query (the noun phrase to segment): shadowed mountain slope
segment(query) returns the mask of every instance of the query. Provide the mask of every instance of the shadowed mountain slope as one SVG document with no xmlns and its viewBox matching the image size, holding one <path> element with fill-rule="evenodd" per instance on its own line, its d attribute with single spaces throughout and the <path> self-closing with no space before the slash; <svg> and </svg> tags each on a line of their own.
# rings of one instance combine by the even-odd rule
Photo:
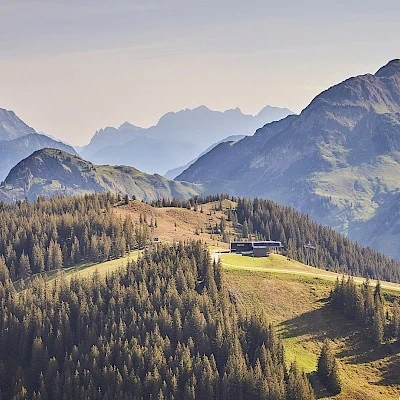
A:
<svg viewBox="0 0 400 400">
<path fill-rule="evenodd" d="M 331 226 L 355 240 L 395 257 L 400 257 L 400 248 L 396 244 L 400 239 L 398 224 L 393 218 L 399 208 L 400 188 L 400 60 L 393 60 L 373 75 L 368 74 L 351 78 L 320 93 L 299 116 L 290 116 L 280 121 L 271 123 L 257 130 L 255 134 L 236 143 L 223 143 L 204 155 L 176 179 L 205 184 L 209 192 L 225 192 L 248 196 L 263 196 L 294 207 L 309 214 L 318 221 Z"/>
</svg>

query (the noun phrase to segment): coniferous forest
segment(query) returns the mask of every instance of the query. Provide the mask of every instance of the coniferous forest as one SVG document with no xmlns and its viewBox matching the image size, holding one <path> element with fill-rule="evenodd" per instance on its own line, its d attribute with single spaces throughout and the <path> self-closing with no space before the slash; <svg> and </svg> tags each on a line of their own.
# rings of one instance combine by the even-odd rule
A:
<svg viewBox="0 0 400 400">
<path fill-rule="evenodd" d="M 126 268 L 101 279 L 95 274 L 89 279 L 61 277 L 50 283 L 40 278 L 32 282 L 29 288 L 19 294 L 15 293 L 6 268 L 1 268 L 0 301 L 0 396 L 4 399 L 186 399 L 258 399 L 307 400 L 315 398 L 308 380 L 295 364 L 286 371 L 282 343 L 263 317 L 243 313 L 225 287 L 221 275 L 221 266 L 211 262 L 206 249 L 199 243 L 185 244 L 181 243 L 149 252 Z"/>
<path fill-rule="evenodd" d="M 146 226 L 135 224 L 127 217 L 124 221 L 113 213 L 112 206 L 117 202 L 117 197 L 108 193 L 71 197 L 55 197 L 49 200 L 38 198 L 37 202 L 20 201 L 14 204 L 0 203 L 0 254 L 4 257 L 3 261 L 9 269 L 11 280 L 25 279 L 34 274 L 57 269 L 86 261 L 97 262 L 121 256 L 131 249 L 143 247 L 148 237 Z"/>
<path fill-rule="evenodd" d="M 400 307 L 396 298 L 389 308 L 386 303 L 385 298 L 381 290 L 381 286 L 379 282 L 373 289 L 367 279 L 361 286 L 357 286 L 352 278 L 345 279 L 343 278 L 340 283 L 337 281 L 330 297 L 330 303 L 333 308 L 350 319 L 356 321 L 358 325 L 364 328 L 363 330 L 374 343 L 379 345 L 386 340 L 400 340 Z"/>
<path fill-rule="evenodd" d="M 110 193 L 72 197 L 40 198 L 35 202 L 21 201 L 12 205 L 0 204 L 0 323 L 0 399 L 221 399 L 264 399 L 299 400 L 316 398 L 306 375 L 294 364 L 286 366 L 282 342 L 263 315 L 249 315 L 224 282 L 221 265 L 211 261 L 205 246 L 200 243 L 181 243 L 149 248 L 149 225 L 120 217 L 114 210 L 115 205 L 130 202 Z M 231 198 L 237 206 L 226 209 L 221 221 L 220 232 L 223 236 L 227 221 L 231 222 L 240 238 L 282 240 L 288 257 L 305 261 L 304 243 L 313 243 L 317 248 L 310 258 L 311 263 L 337 271 L 398 281 L 399 263 L 370 249 L 361 247 L 330 229 L 320 226 L 294 210 L 269 201 Z M 331 305 L 366 329 L 368 337 L 378 344 L 398 338 L 400 334 L 400 309 L 397 302 L 387 306 L 379 285 L 373 290 L 366 281 L 359 289 L 351 279 L 337 283 L 331 295 Z M 49 281 L 47 272 L 89 261 L 97 262 L 123 256 L 126 252 L 137 248 L 145 249 L 138 262 L 129 262 L 127 267 L 104 277 L 95 274 L 88 278 L 59 276 Z M 320 355 L 319 378 L 334 394 L 340 391 L 340 382 L 334 358 L 328 347 Z M 221 212 L 225 195 L 215 195 L 186 201 L 160 200 L 152 205 L 158 207 L 184 207 L 196 211 L 198 205 L 212 201 Z M 15 281 L 23 279 L 27 282 L 23 290 L 16 291 Z"/>
</svg>

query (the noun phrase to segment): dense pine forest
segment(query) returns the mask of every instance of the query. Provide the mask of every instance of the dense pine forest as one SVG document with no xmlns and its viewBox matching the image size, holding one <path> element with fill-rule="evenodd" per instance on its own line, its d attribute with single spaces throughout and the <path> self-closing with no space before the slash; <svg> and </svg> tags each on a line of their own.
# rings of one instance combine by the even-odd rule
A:
<svg viewBox="0 0 400 400">
<path fill-rule="evenodd" d="M 131 249 L 143 247 L 148 237 L 148 233 L 145 225 L 135 224 L 128 218 L 123 220 L 115 215 L 111 207 L 118 201 L 116 196 L 109 194 L 95 194 L 90 195 L 71 197 L 57 197 L 47 200 L 40 198 L 35 202 L 19 201 L 12 205 L 0 203 L 0 254 L 4 257 L 3 261 L 9 269 L 11 280 L 25 279 L 31 275 L 72 265 L 85 261 L 101 261 L 120 256 Z"/>
<path fill-rule="evenodd" d="M 308 380 L 295 364 L 286 371 L 282 343 L 262 316 L 245 315 L 223 284 L 220 265 L 211 262 L 206 250 L 200 243 L 180 244 L 148 252 L 136 262 L 130 263 L 127 267 L 102 279 L 95 273 L 91 279 L 73 278 L 67 280 L 62 277 L 48 283 L 40 278 L 32 282 L 29 288 L 19 293 L 15 293 L 8 276 L 8 269 L 3 266 L 0 270 L 0 397 L 18 399 L 239 399 L 307 400 L 315 398 Z"/>
</svg>

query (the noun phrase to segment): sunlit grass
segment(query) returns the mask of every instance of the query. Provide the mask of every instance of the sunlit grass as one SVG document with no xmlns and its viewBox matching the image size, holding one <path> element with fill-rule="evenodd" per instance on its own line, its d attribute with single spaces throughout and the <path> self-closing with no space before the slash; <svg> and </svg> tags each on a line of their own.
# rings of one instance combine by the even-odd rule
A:
<svg viewBox="0 0 400 400">
<path fill-rule="evenodd" d="M 67 268 L 63 270 L 65 277 L 70 277 L 74 275 L 78 275 L 80 277 L 87 277 L 97 272 L 100 277 L 104 277 L 109 273 L 119 270 L 118 269 L 126 267 L 129 261 L 136 261 L 140 255 L 140 251 L 135 250 L 123 257 L 116 259 L 99 263 L 89 263 L 81 264 L 75 267 Z"/>
<path fill-rule="evenodd" d="M 244 256 L 237 254 L 233 254 L 221 253 L 219 257 L 225 270 L 233 270 L 237 269 L 241 270 L 245 270 L 249 272 L 268 273 L 278 273 L 313 278 L 317 278 L 332 282 L 335 282 L 337 278 L 341 279 L 343 275 L 330 271 L 309 266 L 306 265 L 294 260 L 289 260 L 288 258 L 278 254 L 271 254 L 267 257 L 255 258 L 257 257 Z M 394 283 L 381 281 L 382 288 L 386 293 L 397 294 L 400 292 L 400 285 Z M 355 283 L 360 284 L 366 280 L 361 277 L 353 277 Z M 376 281 L 372 280 L 370 282 L 373 287 L 376 283 Z"/>
<path fill-rule="evenodd" d="M 382 383 L 386 370 L 391 371 L 395 366 L 396 358 L 391 349 L 379 348 L 370 343 L 359 330 L 358 325 L 331 309 L 327 303 L 329 294 L 335 282 L 320 276 L 308 274 L 304 271 L 285 273 L 286 261 L 278 256 L 274 258 L 276 262 L 271 264 L 265 259 L 257 259 L 235 255 L 222 255 L 221 260 L 230 262 L 233 266 L 223 265 L 225 281 L 228 289 L 249 313 L 263 312 L 267 320 L 274 323 L 277 333 L 283 339 L 286 362 L 289 366 L 292 361 L 296 361 L 297 365 L 307 373 L 315 373 L 319 354 L 324 338 L 331 338 L 340 366 L 344 391 L 337 397 L 328 397 L 321 386 L 317 390 L 319 399 L 351 400 L 356 399 L 382 400 L 397 399 L 394 395 L 399 387 L 395 385 Z"/>
</svg>

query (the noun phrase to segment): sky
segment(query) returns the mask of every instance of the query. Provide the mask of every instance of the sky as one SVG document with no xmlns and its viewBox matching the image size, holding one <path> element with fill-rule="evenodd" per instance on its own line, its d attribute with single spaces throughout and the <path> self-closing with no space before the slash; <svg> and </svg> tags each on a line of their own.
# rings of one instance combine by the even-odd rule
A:
<svg viewBox="0 0 400 400">
<path fill-rule="evenodd" d="M 266 105 L 287 107 L 298 113 L 321 91 L 349 77 L 369 72 L 374 73 L 391 59 L 400 58 L 399 1 L 335 0 L 270 1 L 266 0 L 165 0 L 0 0 L 0 107 L 15 111 L 19 117 L 38 131 L 48 133 L 75 145 L 87 144 L 96 130 L 108 126 L 118 126 L 126 121 L 145 127 L 154 125 L 165 112 L 205 105 L 216 111 L 239 107 L 244 113 L 255 114 Z"/>
</svg>

